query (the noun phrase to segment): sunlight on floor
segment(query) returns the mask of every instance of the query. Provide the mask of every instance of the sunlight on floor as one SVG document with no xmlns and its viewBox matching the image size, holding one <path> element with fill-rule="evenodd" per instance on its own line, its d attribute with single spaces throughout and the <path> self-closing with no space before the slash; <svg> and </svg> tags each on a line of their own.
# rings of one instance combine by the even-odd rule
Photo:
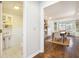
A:
<svg viewBox="0 0 79 59">
<path fill-rule="evenodd" d="M 70 41 L 69 47 L 72 47 L 73 45 L 73 41 L 71 37 L 68 37 L 68 38 Z"/>
</svg>

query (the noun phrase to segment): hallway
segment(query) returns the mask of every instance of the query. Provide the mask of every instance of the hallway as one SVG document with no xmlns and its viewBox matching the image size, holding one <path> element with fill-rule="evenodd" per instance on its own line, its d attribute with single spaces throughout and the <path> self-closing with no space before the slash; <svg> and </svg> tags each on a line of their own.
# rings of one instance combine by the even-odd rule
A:
<svg viewBox="0 0 79 59">
<path fill-rule="evenodd" d="M 2 15 L 1 13 L 0 26 L 0 57 L 3 58 L 78 58 L 79 56 L 79 2 L 75 1 L 57 1 L 58 2 L 50 1 L 18 1 L 2 1 L 0 6 Z M 52 39 L 51 37 L 52 35 Z"/>
<path fill-rule="evenodd" d="M 70 39 L 70 45 L 68 46 L 64 46 L 53 44 L 47 41 L 48 40 L 50 40 L 50 37 L 49 39 L 45 39 L 45 52 L 43 53 L 41 53 L 35 56 L 34 58 L 79 58 L 79 41 L 78 43 L 79 39 L 79 38 L 72 36 L 68 38 Z"/>
</svg>

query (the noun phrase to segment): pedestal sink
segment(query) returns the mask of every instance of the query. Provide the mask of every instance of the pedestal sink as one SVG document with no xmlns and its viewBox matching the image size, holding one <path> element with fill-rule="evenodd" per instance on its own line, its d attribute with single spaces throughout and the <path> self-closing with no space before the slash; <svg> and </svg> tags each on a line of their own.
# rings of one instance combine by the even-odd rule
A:
<svg viewBox="0 0 79 59">
<path fill-rule="evenodd" d="M 10 47 L 10 41 L 11 37 L 10 39 L 11 35 L 7 34 L 4 34 L 3 37 L 3 49 L 6 49 Z"/>
</svg>

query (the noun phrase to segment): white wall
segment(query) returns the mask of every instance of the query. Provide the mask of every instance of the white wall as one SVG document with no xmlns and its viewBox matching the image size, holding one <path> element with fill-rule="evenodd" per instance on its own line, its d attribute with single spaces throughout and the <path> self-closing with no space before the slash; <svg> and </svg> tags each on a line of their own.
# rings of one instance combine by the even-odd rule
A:
<svg viewBox="0 0 79 59">
<path fill-rule="evenodd" d="M 24 41 L 27 41 L 23 43 L 25 45 L 23 50 L 24 50 L 24 52 L 26 52 L 26 53 L 24 53 L 24 56 L 23 57 L 33 57 L 33 53 L 36 53 L 36 52 L 40 51 L 40 6 L 38 2 L 24 2 L 24 6 L 25 8 L 24 8 L 25 13 L 24 14 L 25 16 L 24 16 L 25 21 L 23 22 L 24 23 L 24 27 L 26 27 L 24 29 L 25 32 L 26 32 L 26 34 L 24 33 Z M 26 22 L 25 22 L 26 21 Z"/>
<path fill-rule="evenodd" d="M 23 12 L 24 10 L 23 15 L 24 15 L 23 20 L 23 57 L 32 57 L 36 54 L 40 52 L 44 52 L 44 12 L 43 8 L 51 4 L 48 3 L 50 2 L 42 2 L 44 3 L 40 2 L 42 3 L 38 2 L 26 2 L 28 1 L 24 2 L 24 8 Z"/>
</svg>

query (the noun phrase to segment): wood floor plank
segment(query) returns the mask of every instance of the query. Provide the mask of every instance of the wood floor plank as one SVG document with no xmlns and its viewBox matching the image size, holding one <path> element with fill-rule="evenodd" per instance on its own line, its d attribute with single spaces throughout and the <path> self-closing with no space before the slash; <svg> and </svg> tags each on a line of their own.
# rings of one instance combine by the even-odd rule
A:
<svg viewBox="0 0 79 59">
<path fill-rule="evenodd" d="M 56 44 L 53 44 L 47 41 L 48 40 L 51 38 L 45 40 L 45 44 L 44 53 L 40 53 L 37 55 L 33 57 L 36 58 L 79 58 L 79 38 L 76 39 L 76 37 L 72 36 L 68 38 L 70 38 L 70 41 L 69 46 L 65 46 Z"/>
</svg>

